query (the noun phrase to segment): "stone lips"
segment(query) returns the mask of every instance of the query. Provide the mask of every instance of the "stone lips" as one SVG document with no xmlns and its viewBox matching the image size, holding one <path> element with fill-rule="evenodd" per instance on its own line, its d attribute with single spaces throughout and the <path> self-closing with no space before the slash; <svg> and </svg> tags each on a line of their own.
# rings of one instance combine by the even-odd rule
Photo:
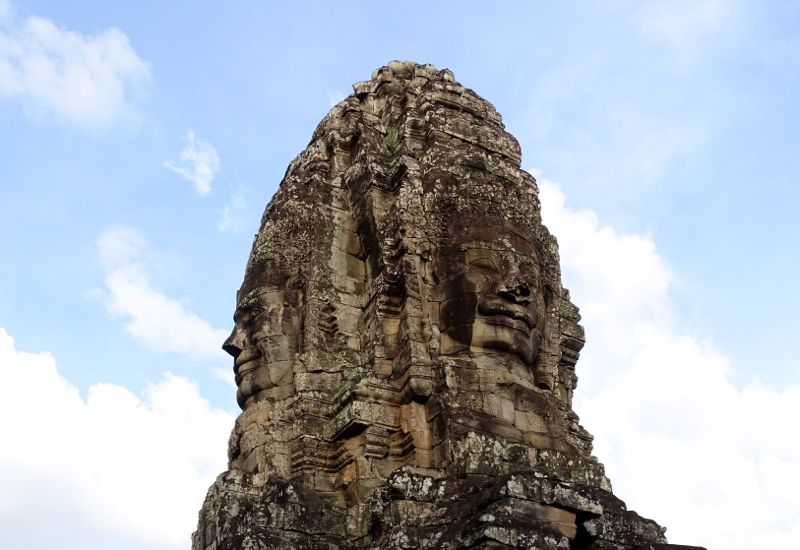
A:
<svg viewBox="0 0 800 550">
<path fill-rule="evenodd" d="M 557 243 L 541 223 L 536 180 L 520 168 L 520 148 L 491 104 L 456 82 L 451 72 L 426 65 L 394 62 L 374 72 L 371 80 L 354 85 L 355 93 L 334 107 L 317 128 L 308 147 L 290 165 L 276 195 L 265 210 L 237 299 L 234 329 L 222 348 L 233 356 L 241 413 L 229 441 L 229 468 L 208 491 L 192 550 L 255 548 L 589 548 L 596 549 L 669 548 L 660 526 L 629 511 L 613 496 L 602 466 L 591 454 L 591 439 L 571 408 L 576 362 L 585 339 L 578 312 L 561 283 Z"/>
</svg>

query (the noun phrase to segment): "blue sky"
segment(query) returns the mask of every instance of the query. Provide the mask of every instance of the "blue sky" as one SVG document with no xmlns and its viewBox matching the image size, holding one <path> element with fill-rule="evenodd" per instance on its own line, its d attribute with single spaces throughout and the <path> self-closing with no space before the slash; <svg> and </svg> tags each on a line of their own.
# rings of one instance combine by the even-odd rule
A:
<svg viewBox="0 0 800 550">
<path fill-rule="evenodd" d="M 0 324 L 1 416 L 0 527 L 10 535 L 0 548 L 185 548 L 206 487 L 224 467 L 225 441 L 236 409 L 227 360 L 218 347 L 230 327 L 236 293 L 259 218 L 291 160 L 304 148 L 320 118 L 358 82 L 392 59 L 411 60 L 453 70 L 458 80 L 492 102 L 523 147 L 523 165 L 540 180 L 546 221 L 561 242 L 565 282 L 583 313 L 589 341 L 580 364 L 576 405 L 621 499 L 670 527 L 671 542 L 743 549 L 765 539 L 777 546 L 800 533 L 800 446 L 787 441 L 799 410 L 800 354 L 794 344 L 798 333 L 800 209 L 800 3 L 731 1 L 475 2 L 121 2 L 0 1 Z M 141 508 L 127 509 L 102 480 L 127 478 Z M 143 512 L 149 494 L 160 489 L 165 508 Z M 756 520 L 747 515 L 747 501 L 765 510 Z M 706 528 L 713 514 L 721 514 L 718 532 Z M 117 437 L 115 426 L 126 426 L 130 437 Z"/>
</svg>

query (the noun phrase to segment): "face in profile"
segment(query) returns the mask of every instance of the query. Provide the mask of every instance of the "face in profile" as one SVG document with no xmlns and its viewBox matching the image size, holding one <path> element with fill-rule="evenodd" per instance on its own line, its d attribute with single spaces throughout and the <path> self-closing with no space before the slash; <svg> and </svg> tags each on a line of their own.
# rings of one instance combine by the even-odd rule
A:
<svg viewBox="0 0 800 550">
<path fill-rule="evenodd" d="M 284 388 L 293 384 L 293 372 L 292 367 L 295 355 L 298 351 L 302 322 L 301 312 L 302 290 L 283 268 L 282 262 L 275 260 L 266 260 L 249 269 L 239 294 L 238 305 L 234 317 L 235 328 L 221 347 L 234 358 L 234 370 L 237 387 L 237 402 L 243 409 L 249 400 L 260 397 L 267 397 L 278 388 Z"/>
<path fill-rule="evenodd" d="M 532 366 L 539 348 L 542 331 L 542 298 L 538 264 L 531 249 L 528 254 L 503 250 L 496 243 L 503 243 L 503 235 L 499 229 L 490 228 L 483 231 L 483 237 L 494 237 L 477 241 L 469 238 L 450 254 L 439 257 L 435 270 L 439 281 L 432 293 L 432 297 L 439 302 L 440 354 L 451 355 L 468 350 L 476 351 L 489 350 L 508 353 L 518 358 L 528 366 Z"/>
</svg>

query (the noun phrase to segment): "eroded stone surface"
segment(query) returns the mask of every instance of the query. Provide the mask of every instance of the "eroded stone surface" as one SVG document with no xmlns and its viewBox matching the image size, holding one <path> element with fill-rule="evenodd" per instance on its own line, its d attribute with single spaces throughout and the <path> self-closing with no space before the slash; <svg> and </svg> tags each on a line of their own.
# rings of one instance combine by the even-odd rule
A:
<svg viewBox="0 0 800 550">
<path fill-rule="evenodd" d="M 241 412 L 229 441 L 229 469 L 210 488 L 193 541 L 193 550 L 292 548 L 312 549 L 411 548 L 663 549 L 680 547 L 667 544 L 660 526 L 631 512 L 613 495 L 602 466 L 591 454 L 591 438 L 570 407 L 577 380 L 574 368 L 584 341 L 580 317 L 561 283 L 557 243 L 541 222 L 536 180 L 520 168 L 520 148 L 491 104 L 456 82 L 451 72 L 427 65 L 393 62 L 354 87 L 355 93 L 334 107 L 314 132 L 310 145 L 290 165 L 280 187 L 264 214 L 237 298 L 235 328 L 223 346 L 233 357 Z"/>
</svg>

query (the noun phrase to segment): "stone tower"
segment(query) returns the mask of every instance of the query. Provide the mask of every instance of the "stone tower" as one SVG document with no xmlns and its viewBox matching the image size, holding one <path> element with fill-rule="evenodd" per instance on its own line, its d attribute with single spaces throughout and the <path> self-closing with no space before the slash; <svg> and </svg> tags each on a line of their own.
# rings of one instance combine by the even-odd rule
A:
<svg viewBox="0 0 800 550">
<path fill-rule="evenodd" d="M 234 330 L 222 347 L 234 357 L 240 414 L 229 442 L 229 468 L 209 490 L 192 543 L 193 550 L 479 548 L 594 549 L 600 550 L 689 548 L 666 544 L 662 527 L 629 511 L 612 493 L 602 466 L 591 454 L 593 438 L 579 424 L 570 404 L 577 381 L 574 368 L 585 339 L 578 312 L 561 283 L 557 242 L 542 224 L 535 178 L 520 169 L 521 151 L 491 104 L 456 82 L 451 72 L 413 63 L 394 62 L 374 72 L 370 81 L 355 84 L 353 94 L 333 108 L 316 129 L 308 147 L 292 163 L 263 216 L 237 297 Z"/>
</svg>

